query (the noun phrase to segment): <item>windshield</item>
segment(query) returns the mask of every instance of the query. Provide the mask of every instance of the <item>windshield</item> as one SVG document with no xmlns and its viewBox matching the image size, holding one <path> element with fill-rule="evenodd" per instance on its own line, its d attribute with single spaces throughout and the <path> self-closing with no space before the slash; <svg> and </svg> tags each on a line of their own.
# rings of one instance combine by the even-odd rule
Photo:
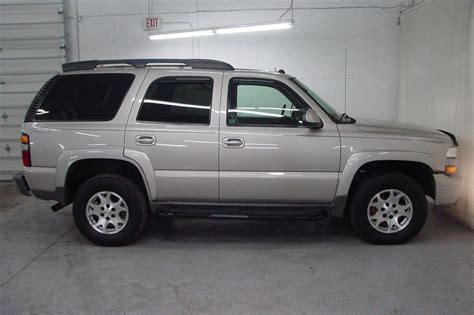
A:
<svg viewBox="0 0 474 315">
<path fill-rule="evenodd" d="M 341 113 L 340 113 L 334 109 L 323 99 L 308 87 L 297 79 L 295 78 L 291 78 L 290 80 L 295 83 L 299 87 L 318 104 L 324 111 L 327 114 L 335 121 L 339 121 L 341 118 Z"/>
</svg>

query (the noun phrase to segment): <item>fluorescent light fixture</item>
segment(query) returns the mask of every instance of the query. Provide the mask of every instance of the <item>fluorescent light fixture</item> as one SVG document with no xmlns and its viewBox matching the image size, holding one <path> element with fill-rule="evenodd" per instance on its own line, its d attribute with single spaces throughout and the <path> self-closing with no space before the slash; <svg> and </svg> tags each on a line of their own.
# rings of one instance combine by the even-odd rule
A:
<svg viewBox="0 0 474 315">
<path fill-rule="evenodd" d="M 166 32 L 149 35 L 149 39 L 154 40 L 172 39 L 177 38 L 182 38 L 195 37 L 204 36 L 215 35 L 215 31 L 210 29 L 204 30 L 195 29 L 193 30 Z"/>
<path fill-rule="evenodd" d="M 278 30 L 292 28 L 293 26 L 293 21 L 285 21 L 283 22 L 278 22 L 269 24 L 267 23 L 263 24 L 247 25 L 241 25 L 225 27 L 215 29 L 216 34 L 231 34 L 249 32 L 256 32 L 263 31 Z"/>
<path fill-rule="evenodd" d="M 149 35 L 149 39 L 154 40 L 159 40 L 179 38 L 183 38 L 203 36 L 230 34 L 252 32 L 266 31 L 287 29 L 292 28 L 294 24 L 293 20 L 286 20 L 288 21 L 267 22 L 254 24 L 234 25 L 217 27 L 209 28 L 203 28 L 187 30 L 163 32 Z"/>
</svg>

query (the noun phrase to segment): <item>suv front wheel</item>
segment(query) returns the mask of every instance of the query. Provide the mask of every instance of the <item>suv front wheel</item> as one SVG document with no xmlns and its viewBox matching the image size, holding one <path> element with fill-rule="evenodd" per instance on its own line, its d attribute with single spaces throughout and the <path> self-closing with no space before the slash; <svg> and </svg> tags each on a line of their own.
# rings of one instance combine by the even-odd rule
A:
<svg viewBox="0 0 474 315">
<path fill-rule="evenodd" d="M 74 199 L 73 206 L 73 214 L 76 225 L 80 232 L 89 240 L 97 245 L 108 246 L 119 246 L 127 244 L 133 241 L 140 235 L 144 228 L 148 219 L 149 209 L 148 203 L 144 193 L 136 184 L 127 178 L 116 174 L 106 174 L 93 177 L 81 185 Z"/>
<path fill-rule="evenodd" d="M 356 233 L 369 242 L 377 244 L 398 244 L 403 243 L 411 239 L 418 234 L 426 221 L 427 213 L 427 204 L 426 197 L 423 190 L 418 183 L 411 178 L 403 174 L 394 173 L 372 177 L 361 184 L 355 193 L 351 204 L 350 215 L 351 223 Z"/>
</svg>

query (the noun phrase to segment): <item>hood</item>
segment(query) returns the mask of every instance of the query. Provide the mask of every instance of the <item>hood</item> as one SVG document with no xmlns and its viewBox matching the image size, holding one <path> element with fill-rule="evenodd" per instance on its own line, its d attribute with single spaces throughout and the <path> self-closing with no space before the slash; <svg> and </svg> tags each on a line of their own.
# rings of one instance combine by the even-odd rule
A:
<svg viewBox="0 0 474 315">
<path fill-rule="evenodd" d="M 376 137 L 385 138 L 410 138 L 416 140 L 427 140 L 445 142 L 451 142 L 451 138 L 444 133 L 435 129 L 414 124 L 390 121 L 386 120 L 364 119 L 357 119 L 355 126 L 362 132 L 372 134 Z"/>
</svg>

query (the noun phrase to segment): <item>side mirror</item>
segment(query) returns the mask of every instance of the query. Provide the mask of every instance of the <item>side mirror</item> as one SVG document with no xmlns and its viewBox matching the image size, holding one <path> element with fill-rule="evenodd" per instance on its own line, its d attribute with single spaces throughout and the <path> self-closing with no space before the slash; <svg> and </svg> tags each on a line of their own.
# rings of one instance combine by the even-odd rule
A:
<svg viewBox="0 0 474 315">
<path fill-rule="evenodd" d="M 308 127 L 311 128 L 321 128 L 323 127 L 323 123 L 317 114 L 316 111 L 310 108 L 306 110 L 304 117 L 303 125 Z"/>
</svg>

